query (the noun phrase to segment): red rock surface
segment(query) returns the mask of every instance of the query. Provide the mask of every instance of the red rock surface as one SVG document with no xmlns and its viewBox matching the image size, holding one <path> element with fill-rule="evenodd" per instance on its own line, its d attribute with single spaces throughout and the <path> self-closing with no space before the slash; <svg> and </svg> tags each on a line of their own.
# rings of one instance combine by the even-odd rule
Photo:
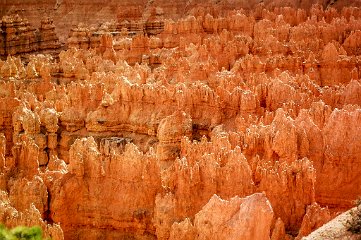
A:
<svg viewBox="0 0 361 240">
<path fill-rule="evenodd" d="M 17 15 L 11 15 L 9 16 L 4 16 L 0 22 L 1 29 L 0 32 L 0 56 L 14 55 L 19 54 L 32 53 L 40 51 L 53 50 L 59 49 L 60 46 L 58 38 L 55 32 L 55 27 L 52 20 L 48 18 L 41 21 L 40 29 L 36 29 L 30 25 L 27 19 L 23 19 Z"/>
<path fill-rule="evenodd" d="M 27 41 L 10 48 L 0 44 L 4 52 L 21 56 L 10 56 L 0 61 L 0 221 L 8 226 L 37 224 L 44 228 L 45 235 L 59 239 L 300 239 L 331 219 L 335 213 L 348 209 L 361 192 L 360 164 L 361 148 L 361 65 L 360 48 L 361 10 L 356 7 L 359 2 L 331 1 L 319 1 L 320 5 L 311 5 L 311 1 L 265 1 L 261 4 L 251 1 L 218 1 L 218 3 L 186 1 L 140 1 L 100 4 L 95 1 L 62 1 L 19 1 L 3 4 L 2 13 L 16 12 L 27 17 L 36 26 L 38 14 L 46 10 L 55 21 L 44 20 L 40 28 L 41 41 L 32 49 L 32 31 L 27 23 L 22 25 L 19 38 Z M 38 54 L 43 50 L 58 47 L 55 31 L 68 48 L 57 55 Z"/>
</svg>

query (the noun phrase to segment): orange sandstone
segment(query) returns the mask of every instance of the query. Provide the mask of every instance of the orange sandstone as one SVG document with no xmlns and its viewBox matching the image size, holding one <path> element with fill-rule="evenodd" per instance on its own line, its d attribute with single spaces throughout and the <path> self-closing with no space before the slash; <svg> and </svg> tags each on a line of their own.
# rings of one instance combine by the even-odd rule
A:
<svg viewBox="0 0 361 240">
<path fill-rule="evenodd" d="M 360 40 L 361 12 L 358 1 L 318 1 L 319 5 L 312 5 L 312 1 L 247 1 L 177 1 L 111 1 L 105 4 L 95 1 L 28 1 L 1 2 L 0 61 L 0 219 L 6 226 L 26 225 L 41 225 L 45 235 L 57 239 L 301 239 L 331 219 L 337 212 L 347 210 L 360 192 L 361 121 Z M 49 13 L 43 18 L 38 18 L 41 11 Z"/>
</svg>

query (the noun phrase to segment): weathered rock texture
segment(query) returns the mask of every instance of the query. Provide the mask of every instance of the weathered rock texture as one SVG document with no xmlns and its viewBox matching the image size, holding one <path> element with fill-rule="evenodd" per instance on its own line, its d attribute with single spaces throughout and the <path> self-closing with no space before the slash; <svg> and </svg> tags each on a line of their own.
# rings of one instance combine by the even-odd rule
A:
<svg viewBox="0 0 361 240">
<path fill-rule="evenodd" d="M 32 53 L 41 51 L 59 49 L 60 45 L 57 37 L 55 31 L 55 27 L 52 20 L 48 19 L 41 20 L 41 25 L 38 30 L 31 26 L 26 19 L 22 19 L 17 15 L 11 15 L 9 16 L 4 16 L 0 22 L 1 29 L 0 32 L 0 56 L 14 55 L 19 54 Z"/>
<path fill-rule="evenodd" d="M 311 1 L 287 1 L 291 7 L 283 7 L 285 1 L 265 1 L 261 4 L 251 1 L 220 1 L 216 4 L 175 1 L 135 1 L 118 3 L 114 1 L 94 7 L 95 1 L 37 1 L 40 9 L 53 9 L 54 25 L 64 27 L 55 30 L 62 32 L 74 25 L 66 36 L 68 49 L 55 56 L 34 53 L 24 61 L 18 56 L 9 56 L 0 63 L 0 220 L 10 226 L 21 224 L 43 226 L 46 235 L 56 239 L 188 239 L 300 239 L 330 220 L 337 212 L 347 210 L 361 192 L 360 166 L 361 162 L 361 50 L 361 9 L 354 7 L 344 7 L 344 1 L 326 2 L 311 6 Z M 58 45 L 51 20 L 44 20 L 40 29 L 41 42 L 37 42 L 37 49 L 54 48 Z M 14 54 L 32 46 L 32 32 L 25 26 L 21 31 L 28 45 L 14 44 Z M 37 14 L 29 11 L 32 1 L 15 2 L 12 10 L 22 5 L 30 20 Z M 1 11 L 11 11 L 8 2 Z"/>
<path fill-rule="evenodd" d="M 343 213 L 333 219 L 329 222 L 310 234 L 306 237 L 302 238 L 305 240 L 328 239 L 352 240 L 356 240 L 361 238 L 361 234 L 354 234 L 351 232 L 347 230 L 347 225 L 348 226 L 355 221 L 356 211 L 357 211 L 357 207 L 355 207 L 350 210 Z"/>
<path fill-rule="evenodd" d="M 244 9 L 246 11 L 251 11 L 256 8 L 259 3 L 263 4 L 256 12 L 255 16 L 262 17 L 262 8 L 272 9 L 286 7 L 298 8 L 309 10 L 313 4 L 319 4 L 324 8 L 333 8 L 340 10 L 344 7 L 361 7 L 360 1 L 356 0 L 289 0 L 285 1 L 277 0 L 266 0 L 262 1 L 258 0 L 202 0 L 198 1 L 192 0 L 179 0 L 171 2 L 167 0 L 128 0 L 124 1 L 110 0 L 105 4 L 102 0 L 19 0 L 5 1 L 1 1 L 0 16 L 12 14 L 17 14 L 28 19 L 34 25 L 39 27 L 42 17 L 50 17 L 54 20 L 61 41 L 65 41 L 70 29 L 81 22 L 90 25 L 96 26 L 100 23 L 108 22 L 116 19 L 122 26 L 126 26 L 136 32 L 144 30 L 149 33 L 153 33 L 158 31 L 157 29 L 162 28 L 162 22 L 160 17 L 176 20 L 191 15 L 197 15 L 205 13 L 226 17 L 228 11 Z M 297 16 L 290 14 L 290 10 L 286 10 L 289 18 L 297 18 Z"/>
</svg>

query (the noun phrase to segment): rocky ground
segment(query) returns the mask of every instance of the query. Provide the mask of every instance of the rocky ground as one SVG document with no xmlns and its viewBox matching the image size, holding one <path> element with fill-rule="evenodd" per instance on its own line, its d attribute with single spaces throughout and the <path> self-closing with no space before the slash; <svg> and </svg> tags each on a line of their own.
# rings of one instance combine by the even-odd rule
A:
<svg viewBox="0 0 361 240">
<path fill-rule="evenodd" d="M 90 21 L 87 9 L 98 4 L 94 1 L 74 3 L 65 0 L 52 3 L 48 1 L 3 3 L 0 40 L 0 129 L 0 222 L 10 227 L 21 225 L 40 225 L 51 239 L 227 239 L 301 239 L 340 213 L 352 207 L 352 203 L 361 193 L 361 80 L 361 8 L 354 7 L 359 2 L 329 1 L 314 5 L 309 2 L 286 1 L 244 2 L 240 1 L 192 2 L 139 1 L 144 5 L 112 2 L 100 9 L 108 8 L 116 11 Z M 40 9 L 53 9 L 43 19 L 35 18 L 34 6 Z M 69 20 L 58 18 L 61 10 Z"/>
</svg>

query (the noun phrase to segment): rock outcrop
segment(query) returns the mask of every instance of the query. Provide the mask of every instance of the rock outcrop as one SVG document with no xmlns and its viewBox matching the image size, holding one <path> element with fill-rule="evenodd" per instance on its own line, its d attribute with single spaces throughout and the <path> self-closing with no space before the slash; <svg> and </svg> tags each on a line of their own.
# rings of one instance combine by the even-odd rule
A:
<svg viewBox="0 0 361 240">
<path fill-rule="evenodd" d="M 344 1 L 329 2 L 319 1 L 320 5 L 311 5 L 311 1 L 287 1 L 289 5 L 298 8 L 282 7 L 285 2 L 267 1 L 256 5 L 256 1 L 219 1 L 211 5 L 206 1 L 177 1 L 171 4 L 164 1 L 128 1 L 94 5 L 95 1 L 48 1 L 42 5 L 45 10 L 51 6 L 54 22 L 47 18 L 40 22 L 39 32 L 18 17 L 4 17 L 0 53 L 10 55 L 0 61 L 0 221 L 6 225 L 41 225 L 46 236 L 60 239 L 301 239 L 331 219 L 338 212 L 347 210 L 360 192 L 361 120 L 360 42 L 361 10 L 351 5 L 343 8 Z M 69 35 L 60 35 L 64 39 L 68 37 L 67 48 L 57 54 L 46 54 L 49 49 L 57 49 L 58 43 L 55 32 L 63 33 L 73 25 Z M 59 10 L 67 21 L 60 20 Z M 83 16 L 84 23 L 79 22 L 79 16 Z M 23 5 L 26 13 L 29 6 Z M 28 16 L 34 19 L 34 12 Z"/>
<path fill-rule="evenodd" d="M 1 29 L 0 34 L 0 56 L 15 55 L 19 54 L 32 53 L 36 53 L 40 51 L 52 50 L 56 50 L 60 48 L 60 44 L 57 36 L 55 32 L 55 27 L 51 19 L 45 19 L 41 21 L 41 25 L 39 29 L 33 28 L 27 19 L 23 19 L 17 15 L 11 15 L 9 16 L 3 16 L 0 22 Z"/>
<path fill-rule="evenodd" d="M 243 239 L 269 239 L 269 235 L 273 216 L 273 212 L 270 204 L 264 194 L 259 193 L 247 197 L 243 199 L 237 197 L 232 198 L 228 201 L 223 200 L 216 195 L 215 194 L 202 209 L 195 216 L 193 225 L 188 218 L 182 222 L 173 224 L 171 233 L 169 239 Z M 258 220 L 262 218 L 262 222 Z"/>
</svg>

